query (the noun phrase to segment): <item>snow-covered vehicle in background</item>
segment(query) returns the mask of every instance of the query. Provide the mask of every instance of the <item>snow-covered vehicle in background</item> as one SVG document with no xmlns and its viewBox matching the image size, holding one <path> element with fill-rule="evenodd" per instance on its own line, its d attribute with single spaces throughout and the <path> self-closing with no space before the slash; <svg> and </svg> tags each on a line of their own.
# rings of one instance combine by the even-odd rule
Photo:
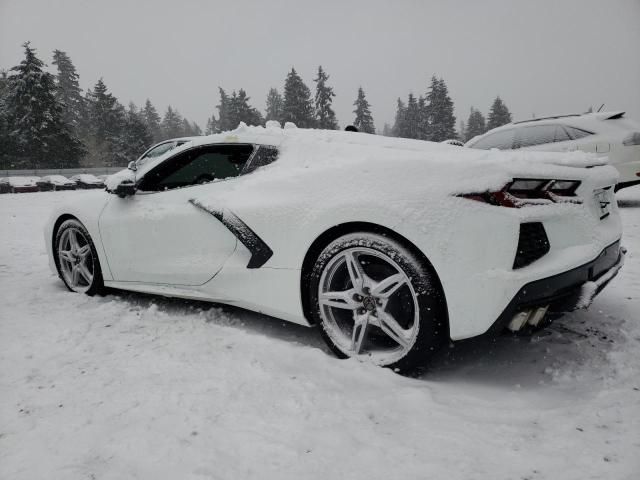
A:
<svg viewBox="0 0 640 480">
<path fill-rule="evenodd" d="M 105 187 L 104 180 L 103 180 L 91 174 L 78 174 L 71 177 L 70 176 L 70 180 L 74 182 L 79 189 L 100 189 Z"/>
<path fill-rule="evenodd" d="M 29 176 L 11 176 L 9 177 L 0 178 L 0 193 L 16 193 L 37 192 L 39 189 L 37 182 L 40 178 Z"/>
<path fill-rule="evenodd" d="M 514 149 L 563 152 L 577 150 L 594 153 L 599 156 L 608 157 L 608 163 L 618 170 L 619 178 L 615 190 L 640 184 L 640 124 L 624 117 L 625 111 L 609 112 L 566 115 L 547 117 L 511 123 L 491 130 L 483 135 L 475 137 L 465 144 L 466 147 L 488 150 L 494 148 L 505 150 Z"/>
<path fill-rule="evenodd" d="M 76 183 L 68 178 L 61 175 L 49 175 L 41 178 L 37 183 L 41 191 L 48 191 L 71 190 L 76 190 Z"/>
<path fill-rule="evenodd" d="M 406 370 L 423 365 L 441 344 L 497 331 L 541 325 L 545 316 L 588 306 L 595 295 L 615 276 L 624 261 L 620 220 L 613 194 L 617 171 L 581 153 L 561 154 L 482 151 L 418 141 L 347 132 L 278 128 L 269 122 L 266 128 L 241 126 L 233 131 L 199 138 L 108 178 L 106 192 L 56 208 L 44 232 L 51 266 L 71 291 L 92 294 L 106 287 L 237 305 L 303 325 L 319 325 L 324 339 L 339 357 L 359 357 L 380 365 Z"/>
</svg>

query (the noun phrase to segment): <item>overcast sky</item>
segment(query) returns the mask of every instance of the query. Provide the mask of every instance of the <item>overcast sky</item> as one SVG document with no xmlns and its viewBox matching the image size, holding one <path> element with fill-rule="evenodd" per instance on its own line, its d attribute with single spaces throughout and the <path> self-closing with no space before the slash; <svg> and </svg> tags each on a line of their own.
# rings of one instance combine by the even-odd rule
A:
<svg viewBox="0 0 640 480">
<path fill-rule="evenodd" d="M 579 112 L 606 103 L 605 110 L 626 110 L 631 117 L 640 120 L 640 0 L 485 0 L 481 1 L 349 0 L 181 0 L 0 0 L 0 68 L 8 69 L 22 60 L 22 43 L 29 40 L 48 65 L 54 48 L 67 52 L 79 71 L 82 89 L 93 86 L 100 76 L 123 104 L 131 100 L 140 106 L 148 97 L 162 111 L 170 104 L 203 127 L 218 101 L 217 86 L 230 90 L 244 88 L 257 108 L 262 110 L 269 87 L 282 88 L 286 74 L 293 65 L 314 92 L 313 78 L 320 63 L 331 76 L 329 83 L 335 88 L 334 106 L 342 126 L 353 121 L 352 104 L 361 85 L 372 105 L 376 127 L 381 130 L 385 122 L 393 123 L 397 97 L 426 94 L 431 75 L 443 76 L 456 107 L 456 116 L 466 121 L 471 105 L 486 114 L 494 97 L 500 95 L 518 120 L 551 114 Z"/>
</svg>

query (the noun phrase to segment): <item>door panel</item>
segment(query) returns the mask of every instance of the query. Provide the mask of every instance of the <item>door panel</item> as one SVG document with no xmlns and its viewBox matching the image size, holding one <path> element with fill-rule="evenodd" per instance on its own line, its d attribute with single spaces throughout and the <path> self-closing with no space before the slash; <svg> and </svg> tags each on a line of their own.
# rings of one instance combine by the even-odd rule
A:
<svg viewBox="0 0 640 480">
<path fill-rule="evenodd" d="M 99 222 L 100 231 L 109 264 L 114 280 L 175 285 L 201 285 L 213 277 L 236 248 L 237 240 L 217 219 L 192 205 L 188 200 L 207 189 L 215 189 L 216 185 L 212 184 L 152 193 L 140 193 L 127 198 L 112 197 L 101 214 Z"/>
</svg>

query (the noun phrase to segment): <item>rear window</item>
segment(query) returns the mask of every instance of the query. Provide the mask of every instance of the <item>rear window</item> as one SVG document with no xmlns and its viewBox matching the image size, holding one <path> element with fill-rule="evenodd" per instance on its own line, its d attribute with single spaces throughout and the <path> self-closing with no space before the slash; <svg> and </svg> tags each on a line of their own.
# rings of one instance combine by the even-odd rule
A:
<svg viewBox="0 0 640 480">
<path fill-rule="evenodd" d="M 566 131 L 559 125 L 536 125 L 534 126 L 527 126 L 519 129 L 516 136 L 516 148 L 519 148 L 565 141 L 571 140 Z"/>
<path fill-rule="evenodd" d="M 497 132 L 487 135 L 476 142 L 470 147 L 480 149 L 486 149 L 486 150 L 494 148 L 501 149 L 512 149 L 514 141 L 514 129 L 510 129 Z"/>
</svg>

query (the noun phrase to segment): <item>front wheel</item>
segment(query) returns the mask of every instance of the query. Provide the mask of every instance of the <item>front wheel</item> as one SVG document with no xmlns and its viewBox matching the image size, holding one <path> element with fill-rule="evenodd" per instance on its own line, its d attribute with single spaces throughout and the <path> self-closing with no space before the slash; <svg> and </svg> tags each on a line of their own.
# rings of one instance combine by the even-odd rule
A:
<svg viewBox="0 0 640 480">
<path fill-rule="evenodd" d="M 100 266 L 96 249 L 86 228 L 78 220 L 70 219 L 62 223 L 56 234 L 54 245 L 55 249 L 54 253 L 59 276 L 70 291 L 92 295 L 101 291 L 104 287 Z"/>
<path fill-rule="evenodd" d="M 321 326 L 323 337 L 333 351 L 341 358 L 356 357 L 406 373 L 425 365 L 429 357 L 446 341 L 448 334 L 445 303 L 435 273 L 399 242 L 378 234 L 364 232 L 345 235 L 331 242 L 318 257 L 311 274 L 310 291 L 312 315 Z"/>
</svg>

